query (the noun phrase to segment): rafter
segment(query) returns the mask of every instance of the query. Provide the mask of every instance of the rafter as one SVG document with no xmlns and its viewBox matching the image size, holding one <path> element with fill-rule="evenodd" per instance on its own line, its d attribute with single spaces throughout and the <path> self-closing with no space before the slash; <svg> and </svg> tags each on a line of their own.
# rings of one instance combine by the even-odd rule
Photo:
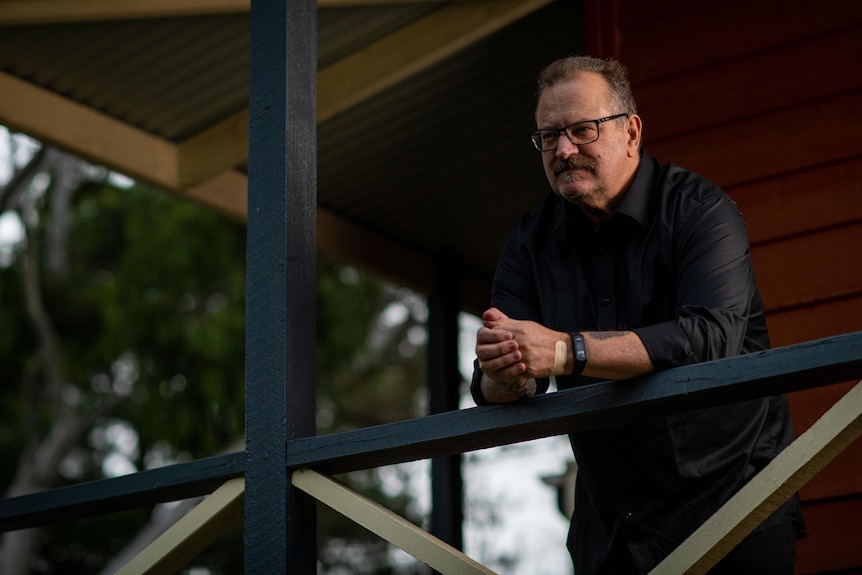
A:
<svg viewBox="0 0 862 575">
<path fill-rule="evenodd" d="M 29 134 L 116 169 L 175 191 L 202 184 L 243 163 L 247 158 L 248 132 L 248 111 L 244 110 L 182 143 L 176 144 L 156 137 L 9 75 L 0 73 L 0 119 Z M 465 2 L 448 5 L 320 71 L 318 75 L 318 121 L 322 122 L 372 97 L 550 2 L 552 0 L 496 0 L 492 2 Z M 130 17 L 145 12 L 148 16 L 211 13 L 215 11 L 241 11 L 242 0 L 25 0 L 4 0 L 0 5 L 0 23 L 34 17 L 38 13 L 71 20 L 122 14 Z M 141 165 L 148 158 L 155 160 L 155 165 Z M 352 2 L 360 0 L 328 0 Z"/>
<path fill-rule="evenodd" d="M 249 11 L 250 0 L 3 0 L 0 4 L 0 25 L 46 24 L 53 23 L 174 17 L 228 13 L 241 13 Z"/>
<path fill-rule="evenodd" d="M 438 10 L 332 65 L 318 72 L 318 122 L 322 122 L 378 94 L 401 81 L 422 71 L 475 42 L 547 4 L 551 0 L 498 0 L 498 1 L 454 4 Z M 246 160 L 248 111 L 245 110 L 180 145 L 180 187 L 198 184 Z"/>
<path fill-rule="evenodd" d="M 178 179 L 176 146 L 172 143 L 40 87 L 0 71 L 0 122 L 9 127 L 135 178 L 141 179 L 167 189 L 175 189 Z"/>
<path fill-rule="evenodd" d="M 451 4 L 405 27 L 319 72 L 318 77 L 318 121 L 322 122 L 347 109 L 422 71 L 509 24 L 548 4 L 552 0 L 499 0 L 492 2 L 482 2 Z"/>
<path fill-rule="evenodd" d="M 0 122 L 44 141 L 242 220 L 246 218 L 247 176 L 235 169 L 247 160 L 248 134 L 248 110 L 243 110 L 183 142 L 171 142 L 0 71 Z M 553 0 L 465 0 L 453 2 L 318 72 L 318 121 L 323 122 L 435 64 L 513 22 L 546 5 Z M 248 0 L 3 0 L 0 4 L 0 26 L 28 22 L 39 23 L 119 18 L 148 18 L 248 11 Z M 398 278 L 379 255 L 406 251 L 371 231 L 323 211 L 318 211 L 320 251 L 352 265 L 365 267 L 410 287 L 426 285 L 432 267 L 427 257 L 413 252 L 401 254 Z M 465 277 L 465 288 L 469 293 L 486 294 L 486 280 Z M 375 4 L 382 0 L 321 0 L 320 6 Z"/>
<path fill-rule="evenodd" d="M 183 189 L 200 184 L 244 163 L 248 157 L 248 135 L 249 111 L 246 109 L 241 112 L 229 117 L 180 144 L 178 148 L 178 181 L 175 188 Z"/>
<path fill-rule="evenodd" d="M 0 26 L 110 20 L 121 20 L 176 17 L 233 13 L 248 13 L 250 9 L 250 0 L 1 0 L 0 5 Z M 318 6 L 323 8 L 388 4 L 430 2 L 443 2 L 449 0 L 318 0 Z M 455 0 L 465 2 L 474 0 Z"/>
</svg>

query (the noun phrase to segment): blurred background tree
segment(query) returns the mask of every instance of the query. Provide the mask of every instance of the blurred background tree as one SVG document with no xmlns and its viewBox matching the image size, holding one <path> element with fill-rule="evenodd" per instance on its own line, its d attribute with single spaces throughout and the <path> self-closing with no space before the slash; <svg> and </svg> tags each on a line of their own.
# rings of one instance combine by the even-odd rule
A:
<svg viewBox="0 0 862 575">
<path fill-rule="evenodd" d="M 52 149 L 2 131 L 9 151 L 5 178 L 0 178 L 0 457 L 9 464 L 0 467 L 0 484 L 6 497 L 243 449 L 244 397 L 245 226 L 193 204 L 121 178 Z M 380 281 L 354 268 L 321 259 L 318 263 L 318 428 L 322 434 L 405 419 L 425 414 L 425 301 L 415 293 Z M 4 534 L 0 548 L 0 570 L 4 575 L 110 573 L 191 506 L 186 502 Z M 394 556 L 388 545 L 336 514 L 320 508 L 319 573 L 411 574 L 428 572 L 423 565 Z M 419 524 L 424 515 L 397 470 L 367 470 L 340 478 Z M 242 529 L 238 528 L 196 561 L 195 573 L 236 573 L 242 570 Z"/>
</svg>

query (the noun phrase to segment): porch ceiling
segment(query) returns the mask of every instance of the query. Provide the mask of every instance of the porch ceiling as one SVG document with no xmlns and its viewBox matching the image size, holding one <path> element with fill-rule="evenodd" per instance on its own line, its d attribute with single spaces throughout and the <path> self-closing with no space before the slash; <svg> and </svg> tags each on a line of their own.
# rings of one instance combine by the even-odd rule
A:
<svg viewBox="0 0 862 575">
<path fill-rule="evenodd" d="M 540 164 L 524 133 L 533 127 L 534 79 L 539 69 L 552 58 L 584 51 L 583 3 L 564 0 L 478 0 L 438 1 L 320 0 L 318 7 L 318 248 L 324 254 L 426 293 L 430 289 L 435 258 L 459 257 L 464 275 L 464 306 L 475 311 L 484 308 L 499 247 L 512 221 L 548 192 Z M 247 178 L 249 50 L 249 0 L 5 0 L 0 3 L 0 124 L 240 219 L 245 219 Z"/>
</svg>

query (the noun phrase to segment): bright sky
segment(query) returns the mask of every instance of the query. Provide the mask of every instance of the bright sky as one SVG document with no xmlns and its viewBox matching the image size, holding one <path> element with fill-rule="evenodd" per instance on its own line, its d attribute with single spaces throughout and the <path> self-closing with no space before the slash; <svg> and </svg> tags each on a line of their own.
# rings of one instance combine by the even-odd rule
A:
<svg viewBox="0 0 862 575">
<path fill-rule="evenodd" d="M 0 265 L 4 265 L 7 259 L 12 246 L 23 238 L 23 227 L 21 222 L 15 214 L 10 212 L 0 213 Z M 8 129 L 0 125 L 0 187 L 4 186 L 12 176 L 12 166 L 9 159 L 11 153 Z"/>
</svg>

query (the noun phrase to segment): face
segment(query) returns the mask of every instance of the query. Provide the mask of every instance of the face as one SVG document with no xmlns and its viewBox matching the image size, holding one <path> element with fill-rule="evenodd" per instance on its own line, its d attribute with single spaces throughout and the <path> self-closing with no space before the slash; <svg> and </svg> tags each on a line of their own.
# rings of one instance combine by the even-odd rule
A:
<svg viewBox="0 0 862 575">
<path fill-rule="evenodd" d="M 561 197 L 588 210 L 608 213 L 616 207 L 615 200 L 621 197 L 632 179 L 637 166 L 640 131 L 640 120 L 636 115 L 602 123 L 599 128 L 600 136 L 597 141 L 581 146 L 572 144 L 565 135 L 561 136 L 556 150 L 541 152 L 545 172 L 552 189 Z M 603 77 L 594 73 L 582 73 L 579 77 L 545 88 L 539 99 L 536 115 L 538 128 L 561 128 L 576 122 L 602 118 L 620 113 L 611 102 L 610 89 Z"/>
</svg>

